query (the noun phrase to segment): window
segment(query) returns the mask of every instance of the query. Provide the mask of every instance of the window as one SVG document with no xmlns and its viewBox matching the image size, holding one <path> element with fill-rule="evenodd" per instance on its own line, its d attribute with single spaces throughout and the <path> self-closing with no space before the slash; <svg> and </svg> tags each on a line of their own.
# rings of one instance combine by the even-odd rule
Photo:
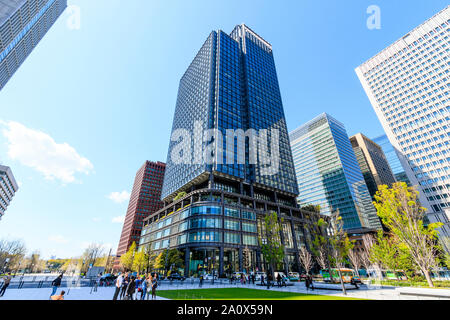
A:
<svg viewBox="0 0 450 320">
<path fill-rule="evenodd" d="M 226 232 L 224 235 L 224 241 L 225 243 L 236 244 L 240 244 L 241 242 L 240 238 L 240 234 L 236 233 L 230 233 Z"/>
</svg>

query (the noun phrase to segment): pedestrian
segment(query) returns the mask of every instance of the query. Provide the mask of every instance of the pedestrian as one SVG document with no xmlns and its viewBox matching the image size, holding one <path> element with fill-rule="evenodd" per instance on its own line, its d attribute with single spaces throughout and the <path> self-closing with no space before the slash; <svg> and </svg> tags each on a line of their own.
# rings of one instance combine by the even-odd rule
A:
<svg viewBox="0 0 450 320">
<path fill-rule="evenodd" d="M 278 287 L 281 287 L 281 282 L 282 278 L 280 274 L 281 273 L 278 273 L 277 278 L 276 277 Z"/>
<path fill-rule="evenodd" d="M 99 273 L 96 278 L 95 281 L 94 286 L 94 290 L 92 291 L 97 292 L 98 286 L 102 276 L 102 273 Z"/>
<path fill-rule="evenodd" d="M 145 297 L 147 293 L 148 287 L 148 275 L 147 277 L 143 276 L 142 280 L 141 289 L 142 290 L 141 293 L 141 300 L 145 300 Z"/>
<path fill-rule="evenodd" d="M 122 299 L 124 298 L 126 294 L 126 290 L 128 286 L 129 281 L 130 281 L 128 272 L 124 276 L 122 283 L 122 286 L 120 295 L 120 299 Z"/>
<path fill-rule="evenodd" d="M 136 290 L 136 287 L 135 278 L 136 277 L 132 276 L 130 281 L 128 285 L 126 290 L 126 294 L 125 299 L 128 300 L 134 300 L 134 294 Z"/>
<path fill-rule="evenodd" d="M 119 275 L 116 280 L 115 285 L 115 292 L 113 298 L 113 300 L 117 300 L 119 294 L 122 286 L 123 278 L 124 278 L 122 274 L 120 272 Z"/>
<path fill-rule="evenodd" d="M 199 287 L 202 287 L 203 283 L 203 275 L 200 275 Z"/>
<path fill-rule="evenodd" d="M 53 280 L 51 284 L 52 286 L 52 292 L 50 296 L 50 297 L 54 295 L 55 295 L 56 292 L 58 288 L 59 287 L 61 286 L 61 282 L 62 280 L 63 274 L 62 274 L 57 277 L 57 278 Z"/>
<path fill-rule="evenodd" d="M 308 274 L 305 278 L 305 282 L 306 290 L 308 291 L 310 286 L 309 277 L 309 276 Z"/>
<path fill-rule="evenodd" d="M 355 286 L 356 289 L 359 289 L 358 285 L 354 278 L 352 276 L 351 283 L 351 284 Z"/>
<path fill-rule="evenodd" d="M 265 284 L 264 278 L 265 278 L 263 274 L 261 274 L 261 279 L 260 277 L 261 282 L 261 286 L 264 286 Z"/>
<path fill-rule="evenodd" d="M 153 279 L 152 274 L 150 274 L 147 281 L 147 300 L 149 300 L 150 295 L 151 297 L 152 287 Z"/>
<path fill-rule="evenodd" d="M 137 274 L 135 282 L 135 291 L 136 297 L 135 297 L 136 299 L 134 300 L 138 300 L 138 293 L 142 292 L 141 291 L 141 279 L 139 275 L 140 274 Z"/>
<path fill-rule="evenodd" d="M 252 274 L 252 284 L 255 285 L 256 277 L 256 276 L 253 272 Z"/>
<path fill-rule="evenodd" d="M 60 295 L 53 295 L 51 296 L 51 300 L 64 300 L 64 296 L 65 292 L 64 290 L 62 291 L 61 291 Z"/>
<path fill-rule="evenodd" d="M 313 279 L 311 275 L 309 275 L 309 283 L 312 291 L 314 291 Z"/>
<path fill-rule="evenodd" d="M 4 282 L 2 287 L 0 291 L 0 296 L 1 298 L 4 294 L 10 283 L 12 279 L 11 273 L 7 273 L 9 274 L 5 277 L 4 278 Z"/>
<path fill-rule="evenodd" d="M 152 283 L 152 300 L 155 299 L 156 301 L 156 291 L 158 284 L 158 282 L 156 278 L 157 277 L 153 278 Z"/>
</svg>

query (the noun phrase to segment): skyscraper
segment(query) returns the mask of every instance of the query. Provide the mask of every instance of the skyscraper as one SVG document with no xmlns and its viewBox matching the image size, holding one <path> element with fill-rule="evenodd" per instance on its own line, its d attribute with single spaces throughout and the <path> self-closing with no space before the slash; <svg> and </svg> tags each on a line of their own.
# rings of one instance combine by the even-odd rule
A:
<svg viewBox="0 0 450 320">
<path fill-rule="evenodd" d="M 62 13 L 67 6 L 67 0 L 0 0 L 0 91 L 19 67 Z"/>
<path fill-rule="evenodd" d="M 373 139 L 372 140 L 381 147 L 386 157 L 390 167 L 395 177 L 396 181 L 403 182 L 408 183 L 406 184 L 411 185 L 411 183 L 407 176 L 405 171 L 394 148 L 390 142 L 387 136 L 385 134 L 380 136 Z"/>
<path fill-rule="evenodd" d="M 2 218 L 13 197 L 18 190 L 18 186 L 10 168 L 5 166 L 0 165 L 0 219 Z"/>
<path fill-rule="evenodd" d="M 380 185 L 385 185 L 390 186 L 397 181 L 396 180 L 383 151 L 381 147 L 371 140 L 362 134 L 359 133 L 349 138 L 353 149 L 370 194 L 373 199 Z"/>
<path fill-rule="evenodd" d="M 285 270 L 299 270 L 298 249 L 305 245 L 307 234 L 304 227 L 312 213 L 299 210 L 296 204 L 297 186 L 293 163 L 272 49 L 269 43 L 245 25 L 237 25 L 230 35 L 220 31 L 211 33 L 180 81 L 162 195 L 166 206 L 146 219 L 140 249 L 149 246 L 158 253 L 166 249 L 178 249 L 184 257 L 184 265 L 179 272 L 189 275 L 208 273 L 222 275 L 237 271 L 254 271 L 266 269 L 258 238 L 265 242 L 264 217 L 273 212 L 284 219 L 279 221 L 282 231 L 276 240 L 284 244 L 286 249 Z"/>
<path fill-rule="evenodd" d="M 329 215 L 338 209 L 344 222 L 344 228 L 348 231 L 359 229 L 376 229 L 381 228 L 381 224 L 376 214 L 370 195 L 353 150 L 344 125 L 329 115 L 324 113 L 290 133 L 290 138 L 299 188 L 299 193 L 298 201 L 301 206 L 320 205 L 322 215 Z"/>
<path fill-rule="evenodd" d="M 160 200 L 163 180 L 165 169 L 165 164 L 161 162 L 154 162 L 146 161 L 142 167 L 137 171 L 124 223 L 120 240 L 117 251 L 117 256 L 121 256 L 126 252 L 134 241 L 138 246 L 143 225 L 143 220 L 153 213 L 162 208 L 163 204 Z M 118 268 L 118 262 L 117 260 L 114 267 Z"/>
<path fill-rule="evenodd" d="M 421 204 L 428 209 L 428 221 L 433 222 L 441 222 L 445 224 L 441 231 L 441 235 L 450 237 L 450 150 L 449 61 L 449 46 L 450 5 L 417 27 L 376 55 L 356 68 L 356 72 L 367 95 L 391 143 L 398 152 L 402 164 L 411 183 L 419 187 Z"/>
<path fill-rule="evenodd" d="M 193 139 L 181 142 L 190 156 L 187 164 L 173 164 L 173 150 L 180 145 L 179 141 L 172 139 L 169 148 L 166 173 L 163 188 L 163 199 L 174 197 L 176 192 L 182 189 L 189 190 L 191 181 L 204 180 L 210 177 L 209 172 L 215 172 L 241 180 L 247 184 L 253 183 L 294 196 L 298 193 L 283 108 L 271 45 L 245 25 L 238 25 L 229 36 L 222 31 L 212 32 L 183 76 L 180 83 L 172 131 L 175 132 L 179 129 L 186 130 L 194 135 Z M 264 176 L 260 158 L 257 165 L 249 164 L 249 144 L 238 138 L 233 141 L 218 142 L 217 134 L 205 143 L 203 133 L 209 129 L 216 129 L 226 138 L 226 130 L 270 129 L 277 130 L 279 134 L 279 173 Z M 210 164 L 201 160 L 209 142 L 216 142 L 214 158 Z M 234 163 L 229 163 L 221 150 L 234 152 Z M 244 164 L 237 163 L 239 151 L 247 155 Z M 197 121 L 198 127 L 194 127 Z"/>
</svg>

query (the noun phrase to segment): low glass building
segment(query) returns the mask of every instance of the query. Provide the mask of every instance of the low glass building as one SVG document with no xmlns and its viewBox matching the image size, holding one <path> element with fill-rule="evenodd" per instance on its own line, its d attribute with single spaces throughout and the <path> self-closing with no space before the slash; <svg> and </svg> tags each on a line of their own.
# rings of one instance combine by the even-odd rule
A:
<svg viewBox="0 0 450 320">
<path fill-rule="evenodd" d="M 172 203 L 145 220 L 139 248 L 150 246 L 152 251 L 158 253 L 166 249 L 177 249 L 181 251 L 184 257 L 185 265 L 181 272 L 188 276 L 195 276 L 203 273 L 216 274 L 223 276 L 240 271 L 248 272 L 265 271 L 267 266 L 260 249 L 259 238 L 264 244 L 264 216 L 269 212 L 275 211 L 281 219 L 281 226 L 282 230 L 279 240 L 285 247 L 285 261 L 280 270 L 300 272 L 298 256 L 299 247 L 307 245 L 308 232 L 304 225 L 311 221 L 310 215 L 316 214 L 277 202 L 275 193 L 271 194 L 264 190 L 253 189 L 254 197 L 241 185 L 243 193 L 228 190 L 239 190 L 240 183 L 226 182 L 215 176 L 216 184 L 210 189 L 207 184 L 188 194 L 181 199 Z"/>
</svg>

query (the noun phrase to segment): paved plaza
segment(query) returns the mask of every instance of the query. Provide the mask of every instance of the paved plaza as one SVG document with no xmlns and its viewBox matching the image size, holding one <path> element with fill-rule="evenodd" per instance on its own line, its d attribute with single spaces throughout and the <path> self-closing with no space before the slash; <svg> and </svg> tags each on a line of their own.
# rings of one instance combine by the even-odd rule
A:
<svg viewBox="0 0 450 320">
<path fill-rule="evenodd" d="M 450 290 L 440 289 L 397 288 L 391 287 L 369 286 L 364 285 L 357 291 L 353 286 L 348 286 L 347 297 L 353 298 L 377 300 L 439 300 L 441 299 L 450 300 Z M 58 293 L 62 290 L 66 291 L 65 300 L 112 300 L 114 293 L 114 287 L 98 287 L 96 292 L 90 287 L 75 287 L 66 288 L 58 288 Z M 188 280 L 183 282 L 164 283 L 160 283 L 158 290 L 173 290 L 225 288 L 245 288 L 263 290 L 268 290 L 267 288 L 256 285 L 247 285 L 235 284 L 231 285 L 225 282 L 212 284 L 210 283 L 205 283 L 200 287 L 198 282 L 192 283 Z M 51 288 L 15 289 L 7 289 L 5 294 L 0 300 L 48 300 L 51 292 Z M 314 294 L 337 297 L 346 297 L 341 291 L 337 290 L 339 286 L 333 286 L 333 289 L 325 289 L 326 285 L 318 283 L 315 284 L 324 288 L 313 290 L 307 290 L 304 283 L 293 283 L 295 285 L 281 288 L 275 287 L 268 289 L 272 291 L 290 292 L 308 294 Z M 159 296 L 157 300 L 167 300 Z"/>
</svg>

